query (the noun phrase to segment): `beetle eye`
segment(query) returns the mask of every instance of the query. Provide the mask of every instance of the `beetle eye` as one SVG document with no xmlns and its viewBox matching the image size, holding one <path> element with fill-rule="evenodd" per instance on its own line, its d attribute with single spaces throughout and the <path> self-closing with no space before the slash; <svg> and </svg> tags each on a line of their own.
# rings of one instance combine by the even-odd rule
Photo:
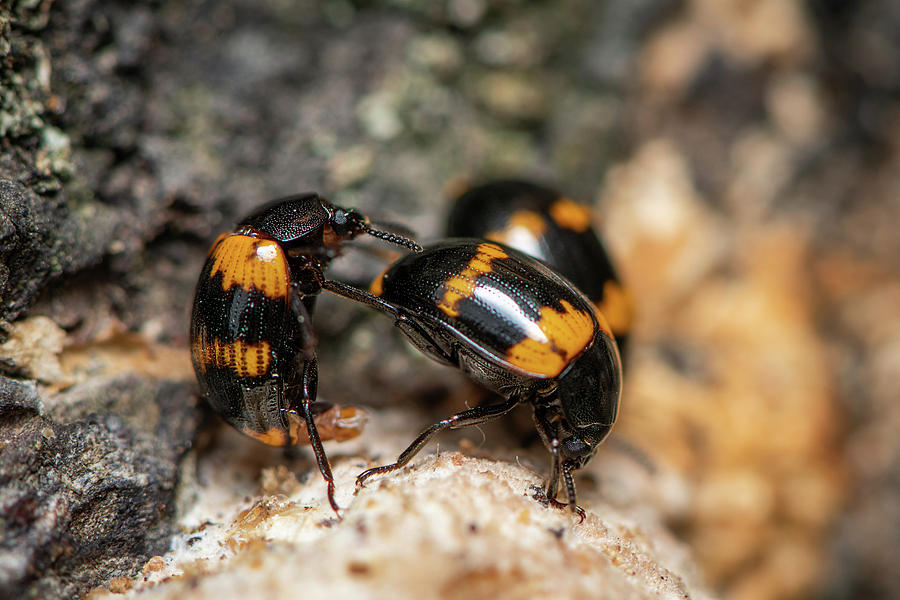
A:
<svg viewBox="0 0 900 600">
<path fill-rule="evenodd" d="M 336 209 L 331 218 L 330 223 L 332 229 L 338 237 L 345 238 L 353 237 L 365 229 L 361 226 L 365 219 L 354 210 L 348 210 Z"/>
<path fill-rule="evenodd" d="M 331 226 L 334 231 L 339 237 L 343 237 L 347 234 L 348 224 L 348 213 L 340 209 L 336 209 L 331 218 Z"/>
<path fill-rule="evenodd" d="M 567 458 L 585 458 L 590 456 L 594 449 L 582 439 L 578 437 L 572 436 L 561 441 L 561 453 Z"/>
</svg>

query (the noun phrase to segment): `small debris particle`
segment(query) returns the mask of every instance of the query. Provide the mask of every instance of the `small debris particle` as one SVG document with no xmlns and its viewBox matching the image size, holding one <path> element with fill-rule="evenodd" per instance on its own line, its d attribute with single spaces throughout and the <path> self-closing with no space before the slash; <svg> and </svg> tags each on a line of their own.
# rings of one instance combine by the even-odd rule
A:
<svg viewBox="0 0 900 600">
<path fill-rule="evenodd" d="M 146 575 L 152 572 L 156 572 L 161 570 L 165 567 L 165 563 L 164 559 L 160 556 L 154 556 L 148 560 L 143 569 L 143 573 L 146 577 Z"/>
<path fill-rule="evenodd" d="M 124 577 L 117 577 L 109 581 L 108 586 L 109 591 L 115 594 L 123 594 L 132 588 L 133 582 L 130 578 Z"/>
</svg>

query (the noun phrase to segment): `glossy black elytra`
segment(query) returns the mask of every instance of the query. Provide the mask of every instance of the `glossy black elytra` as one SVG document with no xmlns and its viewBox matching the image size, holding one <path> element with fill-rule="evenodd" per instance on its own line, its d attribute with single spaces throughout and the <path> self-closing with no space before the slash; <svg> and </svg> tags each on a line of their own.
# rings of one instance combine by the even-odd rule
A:
<svg viewBox="0 0 900 600">
<path fill-rule="evenodd" d="M 498 180 L 469 188 L 457 197 L 448 218 L 446 234 L 450 237 L 472 237 L 498 241 L 541 260 L 568 279 L 598 307 L 609 323 L 623 358 L 627 355 L 627 341 L 633 318 L 631 299 L 617 274 L 612 262 L 593 226 L 593 218 L 590 208 L 546 187 L 519 180 Z"/>
<path fill-rule="evenodd" d="M 223 233 L 213 244 L 197 283 L 190 328 L 192 363 L 203 394 L 216 411 L 232 426 L 255 439 L 271 445 L 310 444 L 327 487 L 328 501 L 337 512 L 331 469 L 321 439 L 348 439 L 359 434 L 365 418 L 360 410 L 316 402 L 318 375 L 314 333 L 310 321 L 316 294 L 332 285 L 325 277 L 325 269 L 344 243 L 364 233 L 417 251 L 419 246 L 401 236 L 371 228 L 368 219 L 355 211 L 341 208 L 310 192 L 272 201 L 246 216 L 232 232 Z"/>
<path fill-rule="evenodd" d="M 396 470 L 408 463 L 434 435 L 441 431 L 474 425 L 502 416 L 522 402 L 532 405 L 535 425 L 551 456 L 551 471 L 545 495 L 555 503 L 561 477 L 564 482 L 571 510 L 578 510 L 572 472 L 585 464 L 594 454 L 616 421 L 621 385 L 621 365 L 617 345 L 601 312 L 573 285 L 540 262 L 502 244 L 470 239 L 446 240 L 396 261 L 372 286 L 372 295 L 357 289 L 356 298 L 391 316 L 408 339 L 428 356 L 441 363 L 457 367 L 474 380 L 502 397 L 504 401 L 463 411 L 425 429 L 392 464 L 370 469 L 358 476 L 359 487 L 371 476 Z"/>
</svg>

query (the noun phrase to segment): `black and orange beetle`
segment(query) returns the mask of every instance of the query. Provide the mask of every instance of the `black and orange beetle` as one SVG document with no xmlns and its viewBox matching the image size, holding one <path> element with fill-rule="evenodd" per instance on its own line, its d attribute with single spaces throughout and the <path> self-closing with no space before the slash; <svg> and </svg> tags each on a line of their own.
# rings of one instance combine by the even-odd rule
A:
<svg viewBox="0 0 900 600">
<path fill-rule="evenodd" d="M 440 431 L 478 424 L 504 415 L 522 402 L 532 405 L 535 425 L 551 456 L 551 470 L 545 496 L 555 504 L 562 477 L 571 510 L 579 512 L 572 472 L 586 464 L 610 431 L 617 416 L 622 377 L 619 349 L 604 317 L 584 294 L 546 265 L 503 244 L 471 239 L 450 239 L 432 245 L 420 253 L 407 255 L 396 262 L 372 285 L 372 295 L 358 290 L 356 298 L 391 316 L 397 326 L 414 345 L 436 361 L 459 368 L 478 383 L 503 397 L 503 401 L 466 410 L 426 428 L 392 464 L 369 469 L 358 476 L 358 487 L 372 476 L 402 468 Z"/>
<path fill-rule="evenodd" d="M 541 260 L 568 279 L 594 303 L 606 318 L 614 334 L 622 356 L 626 355 L 628 333 L 632 325 L 633 311 L 631 300 L 622 284 L 604 247 L 592 226 L 592 214 L 590 208 L 545 187 L 519 180 L 501 180 L 483 184 L 466 190 L 456 199 L 448 219 L 447 233 L 449 237 L 472 237 L 498 241 Z"/>
<path fill-rule="evenodd" d="M 359 212 L 338 207 L 312 192 L 272 201 L 246 216 L 232 232 L 221 234 L 212 247 L 197 283 L 190 328 L 192 363 L 204 397 L 229 424 L 251 437 L 270 445 L 310 444 L 327 487 L 329 504 L 338 512 L 330 466 L 321 443 L 322 439 L 347 439 L 360 434 L 362 412 L 316 402 L 318 375 L 314 333 L 310 321 L 316 294 L 331 286 L 323 273 L 344 242 L 365 233 L 417 251 L 420 247 L 402 236 L 374 229 Z"/>
</svg>

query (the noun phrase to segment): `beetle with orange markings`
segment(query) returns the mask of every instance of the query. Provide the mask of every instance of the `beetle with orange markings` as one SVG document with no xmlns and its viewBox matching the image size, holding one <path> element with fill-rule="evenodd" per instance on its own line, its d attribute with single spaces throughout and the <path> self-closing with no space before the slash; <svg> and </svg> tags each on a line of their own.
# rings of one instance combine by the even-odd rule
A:
<svg viewBox="0 0 900 600">
<path fill-rule="evenodd" d="M 455 219 L 464 230 L 467 217 L 479 227 L 505 227 L 514 233 L 507 244 L 483 239 L 459 238 L 444 240 L 424 249 L 401 235 L 374 229 L 362 214 L 335 206 L 313 193 L 278 200 L 257 209 L 214 243 L 198 280 L 191 322 L 192 360 L 203 394 L 227 422 L 247 435 L 270 445 L 310 444 L 327 487 L 329 504 L 337 512 L 333 477 L 321 440 L 352 438 L 360 434 L 365 414 L 353 407 L 340 407 L 317 401 L 318 364 L 310 316 L 318 293 L 324 290 L 367 305 L 391 317 L 402 333 L 422 352 L 438 362 L 460 369 L 476 382 L 500 396 L 500 401 L 459 412 L 425 429 L 393 463 L 368 469 L 357 477 L 357 489 L 371 477 L 402 468 L 439 432 L 478 424 L 503 416 L 522 403 L 532 407 L 535 426 L 551 456 L 550 475 L 543 495 L 549 503 L 585 515 L 577 505 L 573 472 L 586 464 L 609 433 L 617 417 L 623 370 L 615 334 L 627 333 L 627 299 L 583 208 L 544 189 L 504 183 L 498 189 L 512 204 L 475 203 L 476 214 Z M 325 277 L 325 270 L 345 242 L 365 233 L 413 250 L 392 264 L 367 290 Z M 586 295 L 555 269 L 567 274 L 570 252 L 589 279 L 578 282 L 597 294 Z M 550 250 L 534 253 L 552 266 L 509 246 L 526 232 L 534 249 L 543 244 Z M 556 500 L 562 483 L 567 502 Z M 490 237 L 490 229 L 470 234 Z"/>
<path fill-rule="evenodd" d="M 367 219 L 354 210 L 340 208 L 311 192 L 269 202 L 244 218 L 232 232 L 222 234 L 212 246 L 197 283 L 190 327 L 192 361 L 202 392 L 214 409 L 234 428 L 268 445 L 311 444 L 320 472 L 327 483 L 329 504 L 337 511 L 332 473 L 321 439 L 349 439 L 360 434 L 366 414 L 354 407 L 341 407 L 316 401 L 318 369 L 311 318 L 317 293 L 333 284 L 325 278 L 325 269 L 340 250 L 343 243 L 365 233 L 417 251 L 419 246 L 401 236 L 372 228 Z"/>
<path fill-rule="evenodd" d="M 406 465 L 436 433 L 478 424 L 506 415 L 519 404 L 531 404 L 537 430 L 551 455 L 551 470 L 545 493 L 550 502 L 583 514 L 577 504 L 572 472 L 586 464 L 609 433 L 617 417 L 622 378 L 619 352 L 608 322 L 585 295 L 543 263 L 502 244 L 474 239 L 449 239 L 399 259 L 372 285 L 372 295 L 360 294 L 360 300 L 391 316 L 400 330 L 416 347 L 438 362 L 458 368 L 475 381 L 502 397 L 502 401 L 463 411 L 425 429 L 392 464 L 368 469 L 356 479 L 359 487 L 372 476 L 393 471 Z M 561 481 L 565 488 L 568 503 L 556 501 Z"/>
<path fill-rule="evenodd" d="M 520 180 L 499 180 L 472 187 L 459 194 L 448 217 L 447 237 L 475 237 L 503 243 L 543 261 L 569 280 L 593 302 L 609 323 L 623 357 L 627 354 L 627 341 L 633 318 L 632 300 L 623 285 L 603 244 L 593 227 L 593 216 L 590 208 L 547 187 Z"/>
</svg>

